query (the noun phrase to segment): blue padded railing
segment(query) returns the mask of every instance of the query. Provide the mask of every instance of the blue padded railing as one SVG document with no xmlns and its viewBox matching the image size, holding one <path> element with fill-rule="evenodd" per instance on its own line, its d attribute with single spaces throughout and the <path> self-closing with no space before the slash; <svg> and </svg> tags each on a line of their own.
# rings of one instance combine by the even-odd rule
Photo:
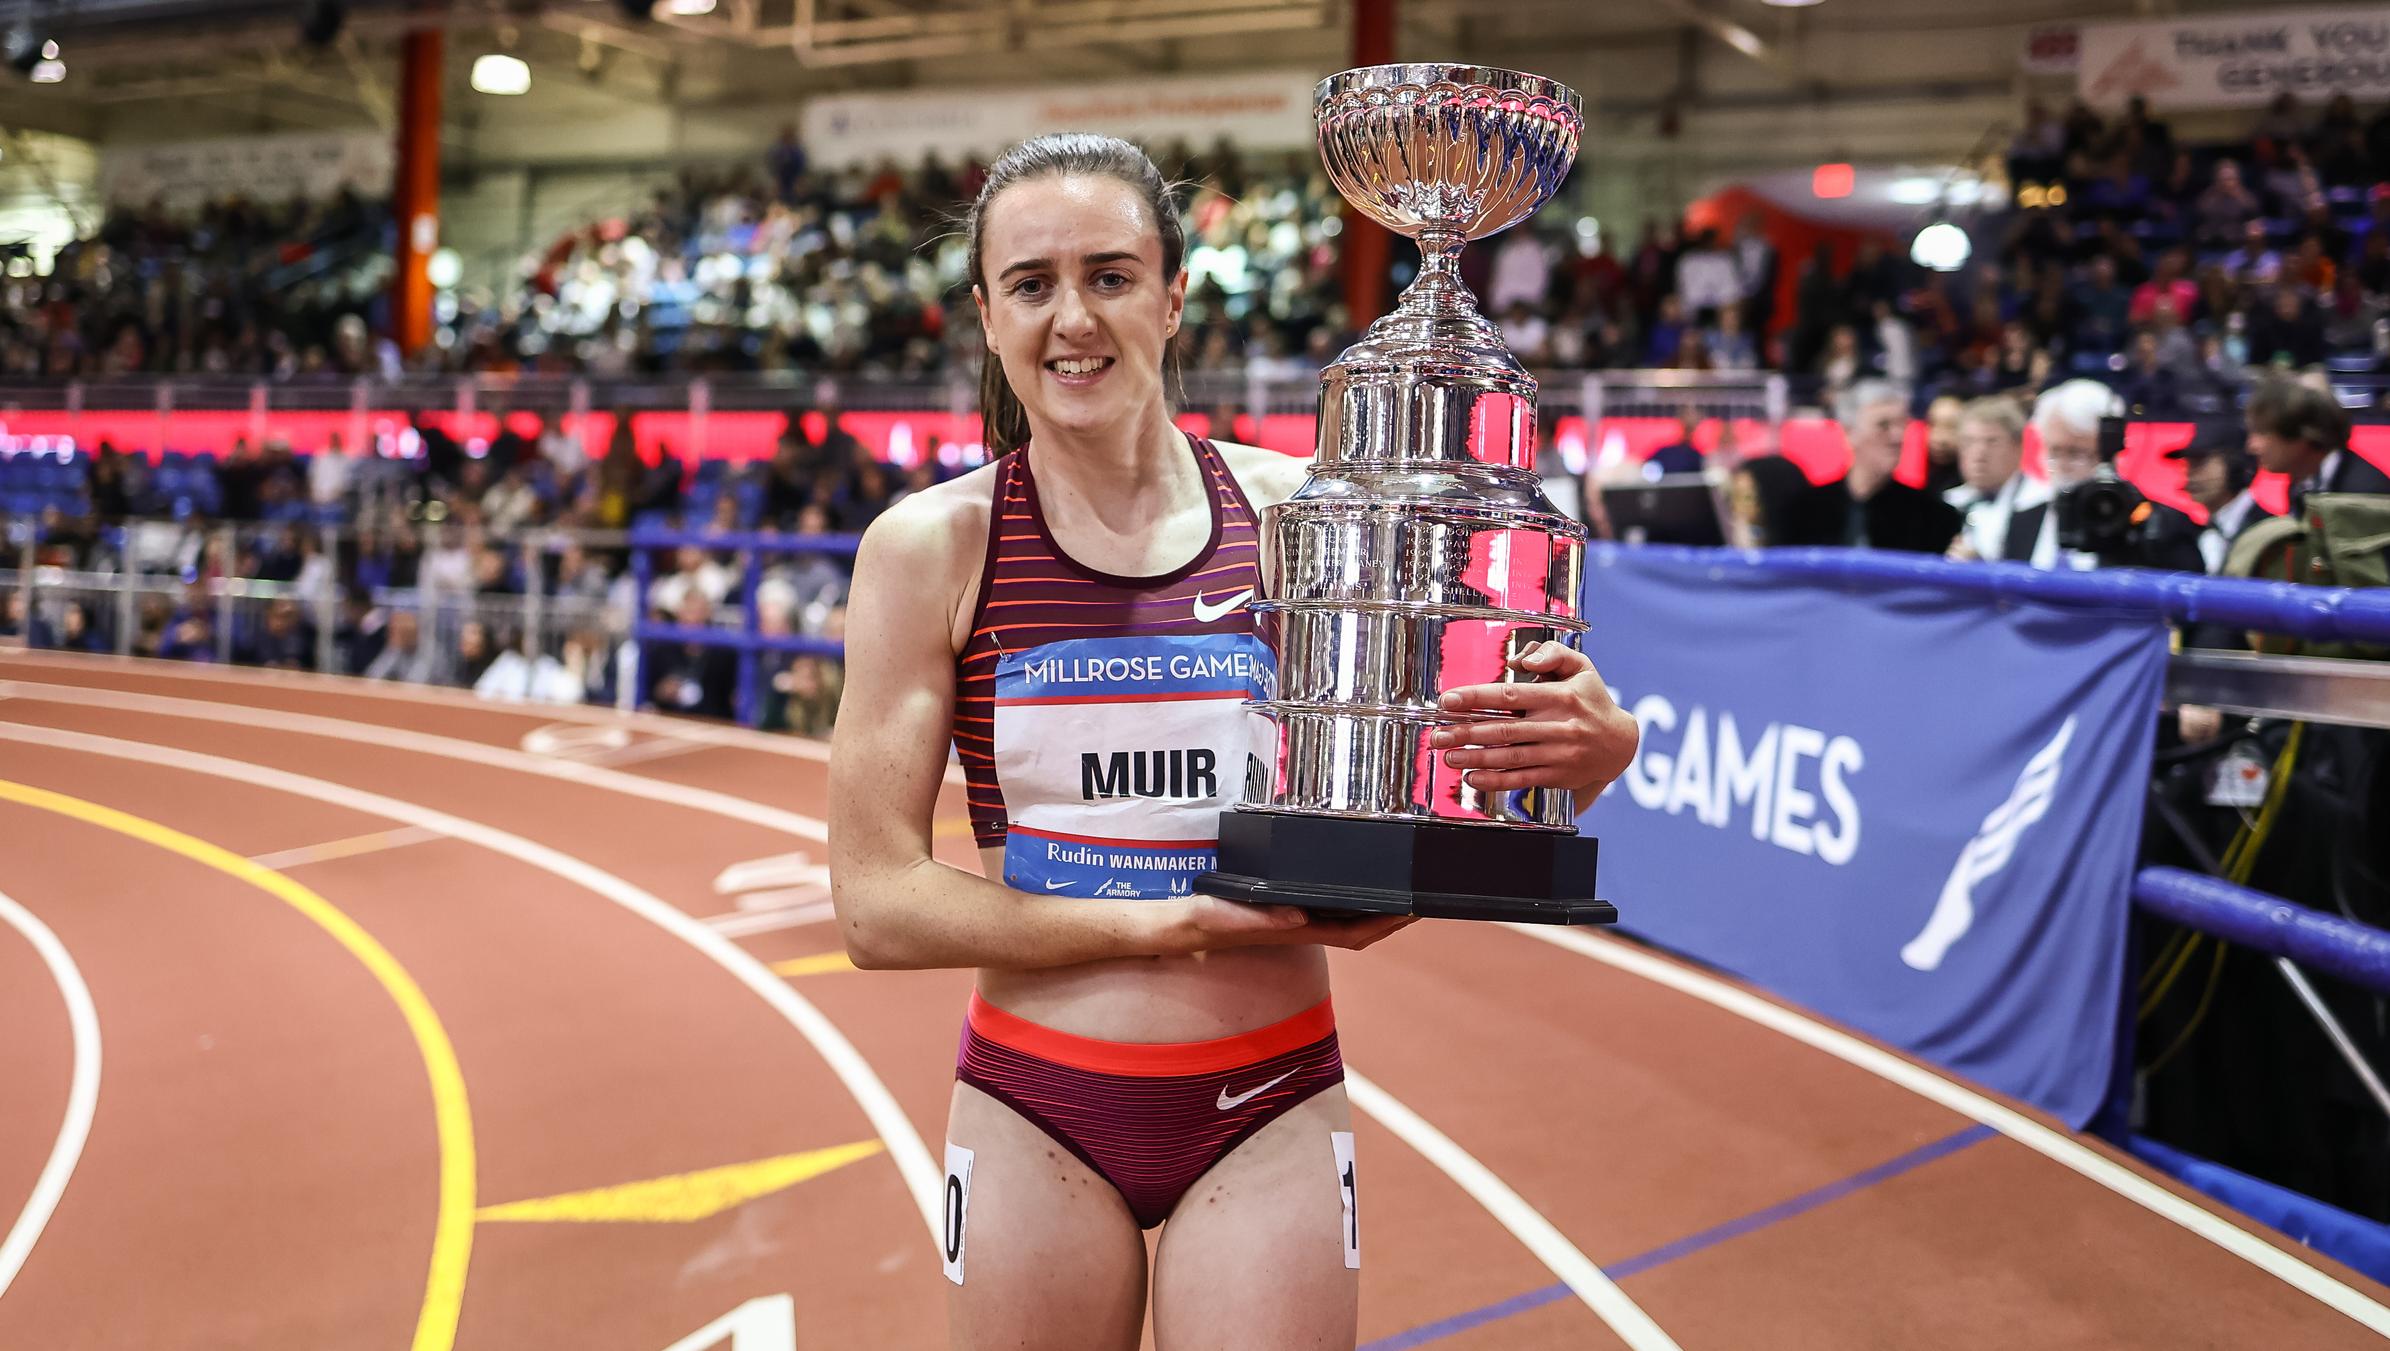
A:
<svg viewBox="0 0 2390 1351">
<path fill-rule="evenodd" d="M 1791 548 L 1756 551 L 1665 545 L 1626 546 L 1599 542 L 1589 547 L 1589 570 L 1620 549 L 1635 547 L 1639 556 L 1667 558 L 1722 574 L 1815 580 L 1859 588 L 1928 584 L 1989 600 L 2029 600 L 2061 605 L 2148 613 L 2176 623 L 2213 623 L 2313 640 L 2390 643 L 2390 589 L 2355 589 L 2126 569 L 2090 571 L 2040 571 L 2020 563 L 1954 562 L 1926 555 L 1828 548 Z"/>
<path fill-rule="evenodd" d="M 860 534 L 788 535 L 770 532 L 720 532 L 673 530 L 634 530 L 630 537 L 639 618 L 632 633 L 643 649 L 648 643 L 689 643 L 735 647 L 739 657 L 738 679 L 734 697 L 735 716 L 742 725 L 754 726 L 759 714 L 758 656 L 764 652 L 843 656 L 843 642 L 806 635 L 763 635 L 759 630 L 756 597 L 767 555 L 826 555 L 852 558 L 860 544 Z M 688 546 L 745 552 L 742 593 L 748 600 L 738 629 L 694 628 L 647 621 L 647 597 L 654 579 L 653 551 Z M 634 671 L 632 697 L 644 703 L 645 670 Z"/>
<path fill-rule="evenodd" d="M 2240 946 L 2287 959 L 2379 993 L 2390 994 L 2390 932 L 2202 874 L 2172 867 L 2149 867 L 2136 874 L 2132 890 L 2133 903 L 2146 912 Z"/>
<path fill-rule="evenodd" d="M 1923 584 L 1990 602 L 2022 600 L 2145 615 L 2177 623 L 2212 623 L 2312 640 L 2390 644 L 2390 589 L 2352 589 L 2138 570 L 2042 571 L 2017 563 L 1954 562 L 1925 555 L 1828 548 L 1791 548 L 1762 551 L 1596 542 L 1588 547 L 1589 581 L 1604 562 L 1631 546 L 1640 557 L 1673 560 L 1717 575 L 1808 579 L 1861 589 Z M 654 529 L 634 531 L 631 538 L 642 615 L 653 574 L 651 550 L 687 546 L 748 551 L 747 594 L 753 594 L 764 554 L 854 554 L 860 535 L 795 536 L 760 532 L 718 532 Z M 838 656 L 844 647 L 828 640 L 760 635 L 750 606 L 742 629 L 693 630 L 642 621 L 634 632 L 641 641 L 694 642 L 733 646 L 741 652 L 739 707 L 743 721 L 754 711 L 755 653 L 773 651 Z"/>
</svg>

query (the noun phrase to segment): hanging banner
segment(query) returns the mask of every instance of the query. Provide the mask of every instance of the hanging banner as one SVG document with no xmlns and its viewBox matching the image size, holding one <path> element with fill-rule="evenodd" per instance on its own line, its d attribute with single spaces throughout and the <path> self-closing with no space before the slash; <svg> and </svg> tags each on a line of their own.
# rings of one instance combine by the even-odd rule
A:
<svg viewBox="0 0 2390 1351">
<path fill-rule="evenodd" d="M 2118 107 L 2138 93 L 2155 109 L 2263 106 L 2285 91 L 2312 105 L 2344 92 L 2361 101 L 2390 98 L 2390 9 L 2378 6 L 2211 15 L 2154 21 L 2082 25 L 2077 66 L 2081 97 L 2095 106 Z"/>
<path fill-rule="evenodd" d="M 923 90 L 817 98 L 806 105 L 803 120 L 804 147 L 815 164 L 830 167 L 875 163 L 885 157 L 909 164 L 934 151 L 951 161 L 962 154 L 990 158 L 1022 139 L 1054 131 L 1094 131 L 1154 146 L 1180 141 L 1201 152 L 1224 138 L 1245 150 L 1281 150 L 1312 145 L 1312 94 L 1321 76 L 1305 70 L 1077 85 L 933 92 Z"/>
<path fill-rule="evenodd" d="M 2080 1125 L 2101 1106 L 2113 1068 L 2128 902 L 2168 643 L 2155 619 L 2011 600 L 1993 604 L 1928 581 L 1861 589 L 1787 578 L 1719 551 L 1599 546 L 1589 559 L 1584 612 L 1596 622 L 1588 650 L 1644 736 L 1635 764 L 1586 813 L 1582 825 L 1602 840 L 1604 896 L 1619 905 L 1624 927 Z"/>
<path fill-rule="evenodd" d="M 167 142 L 107 147 L 103 152 L 100 179 L 103 196 L 109 203 L 140 206 L 157 200 L 174 209 L 232 197 L 279 203 L 295 198 L 322 199 L 345 187 L 375 199 L 389 194 L 394 164 L 391 138 L 381 134 L 322 133 Z"/>
</svg>

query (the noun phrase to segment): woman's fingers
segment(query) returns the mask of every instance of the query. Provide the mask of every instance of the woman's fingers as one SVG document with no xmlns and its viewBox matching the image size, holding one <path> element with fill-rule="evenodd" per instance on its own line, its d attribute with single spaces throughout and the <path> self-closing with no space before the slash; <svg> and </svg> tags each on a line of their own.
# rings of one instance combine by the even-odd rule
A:
<svg viewBox="0 0 2390 1351">
<path fill-rule="evenodd" d="M 1529 712 L 1561 708 L 1575 702 L 1578 697 L 1566 681 L 1484 684 L 1457 687 L 1439 696 L 1439 707 L 1447 712 Z"/>
<path fill-rule="evenodd" d="M 1464 779 L 1471 788 L 1481 793 L 1495 793 L 1522 789 L 1575 787 L 1571 775 L 1555 766 L 1545 764 L 1509 769 L 1470 769 Z"/>
<path fill-rule="evenodd" d="M 1551 751 L 1549 747 L 1536 743 L 1529 743 L 1477 748 L 1462 748 L 1446 752 L 1442 758 L 1452 767 L 1465 770 L 1496 770 L 1528 768 L 1549 762 Z"/>
</svg>

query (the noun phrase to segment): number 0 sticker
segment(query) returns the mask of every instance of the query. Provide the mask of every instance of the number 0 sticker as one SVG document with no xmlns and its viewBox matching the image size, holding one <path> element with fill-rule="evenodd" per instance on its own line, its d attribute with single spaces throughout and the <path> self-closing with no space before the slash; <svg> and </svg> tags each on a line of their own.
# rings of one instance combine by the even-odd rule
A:
<svg viewBox="0 0 2390 1351">
<path fill-rule="evenodd" d="M 943 1195 L 943 1214 L 940 1235 L 944 1274 L 951 1283 L 960 1286 L 964 1284 L 964 1267 L 968 1209 L 974 1153 L 949 1142 L 946 1147 Z"/>
<path fill-rule="evenodd" d="M 1357 1212 L 1354 1134 L 1350 1132 L 1331 1132 L 1332 1142 L 1342 1203 L 1342 1239 L 1344 1251 L 1344 1265 L 1349 1269 L 1358 1269 L 1360 1262 Z"/>
</svg>

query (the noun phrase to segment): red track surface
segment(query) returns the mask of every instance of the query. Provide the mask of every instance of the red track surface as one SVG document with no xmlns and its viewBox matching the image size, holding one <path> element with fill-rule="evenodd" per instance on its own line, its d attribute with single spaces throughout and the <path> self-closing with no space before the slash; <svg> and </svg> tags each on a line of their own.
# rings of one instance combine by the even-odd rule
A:
<svg viewBox="0 0 2390 1351">
<path fill-rule="evenodd" d="M 0 797 L 0 889 L 54 930 L 90 986 L 105 1047 L 97 1111 L 73 1176 L 0 1307 L 0 1348 L 551 1348 L 662 1351 L 751 1299 L 791 1296 L 800 1348 L 942 1346 L 944 1285 L 917 1200 L 890 1149 L 698 1219 L 477 1223 L 452 1340 L 421 1338 L 442 1160 L 424 1057 L 387 989 L 317 924 L 261 887 L 113 830 Z M 1487 1167 L 1684 1348 L 2359 1346 L 2377 1341 L 2357 1320 L 2142 1204 L 1874 1073 L 1637 974 L 1495 927 L 1437 924 L 1337 964 L 1339 1016 L 1352 1065 Z M 469 840 L 423 835 L 344 857 L 279 865 L 377 941 L 419 987 L 453 1045 L 470 1105 L 477 1204 L 501 1205 L 879 1139 L 858 1098 L 812 1041 L 718 959 L 582 884 Z M 527 770 L 526 736 L 566 718 L 623 731 L 609 757 L 634 784 L 692 786 L 819 820 L 826 812 L 824 764 L 787 742 L 591 712 L 515 709 L 330 681 L 0 654 L 0 779 L 100 804 L 251 857 L 399 830 L 406 823 L 277 787 L 55 743 L 54 731 L 190 751 L 330 782 L 485 825 L 577 859 L 702 920 L 740 910 L 714 883 L 730 865 L 822 847 L 772 824 Z M 1403 1137 L 1362 1116 L 1363 1339 L 1458 1348 L 1627 1345 L 1500 1218 Z M 966 974 L 831 971 L 786 977 L 852 1043 L 934 1156 L 941 1140 Z M 0 1234 L 16 1220 L 61 1130 L 75 1048 L 57 983 L 17 931 L 0 925 Z M 834 949 L 834 927 L 818 920 L 735 938 L 765 964 Z M 2322 1258 L 2305 1257 L 2375 1318 L 2386 1291 Z M 968 867 L 968 834 L 947 828 L 943 846 Z M 496 748 L 502 765 L 456 758 L 470 746 Z"/>
</svg>

